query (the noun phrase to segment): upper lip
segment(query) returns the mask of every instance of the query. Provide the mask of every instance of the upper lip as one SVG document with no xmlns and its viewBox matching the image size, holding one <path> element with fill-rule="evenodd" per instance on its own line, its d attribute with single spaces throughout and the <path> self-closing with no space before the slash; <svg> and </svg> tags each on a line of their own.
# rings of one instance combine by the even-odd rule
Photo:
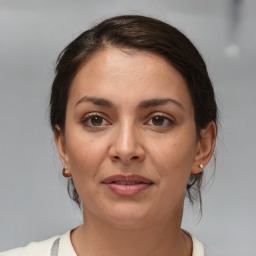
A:
<svg viewBox="0 0 256 256">
<path fill-rule="evenodd" d="M 146 178 L 142 176 L 138 175 L 113 175 L 104 179 L 104 180 L 101 182 L 106 184 L 115 182 L 119 181 L 136 182 L 144 183 L 149 184 L 153 184 L 153 181 Z"/>
</svg>

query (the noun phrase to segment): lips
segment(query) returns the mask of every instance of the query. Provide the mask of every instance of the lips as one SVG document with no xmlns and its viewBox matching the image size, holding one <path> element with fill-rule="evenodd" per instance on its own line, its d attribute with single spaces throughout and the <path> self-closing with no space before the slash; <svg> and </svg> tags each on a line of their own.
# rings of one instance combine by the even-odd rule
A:
<svg viewBox="0 0 256 256">
<path fill-rule="evenodd" d="M 101 182 L 108 187 L 111 191 L 119 195 L 126 196 L 132 196 L 142 192 L 146 190 L 152 185 L 153 185 L 153 181 L 150 180 L 142 176 L 138 175 L 127 175 L 129 176 L 121 175 L 115 175 L 108 177 Z"/>
</svg>

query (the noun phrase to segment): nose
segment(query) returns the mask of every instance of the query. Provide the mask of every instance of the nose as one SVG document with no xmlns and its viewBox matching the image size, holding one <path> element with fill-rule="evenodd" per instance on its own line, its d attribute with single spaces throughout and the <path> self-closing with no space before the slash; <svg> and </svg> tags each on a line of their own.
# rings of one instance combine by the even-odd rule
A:
<svg viewBox="0 0 256 256">
<path fill-rule="evenodd" d="M 121 162 L 126 165 L 130 164 L 134 162 L 140 162 L 144 160 L 145 156 L 145 152 L 142 143 L 142 139 L 138 131 L 134 125 L 132 123 L 126 122 L 126 123 L 119 126 L 117 128 L 115 131 L 115 135 L 112 141 L 111 148 L 110 147 L 109 153 L 111 160 L 117 162 Z"/>
</svg>

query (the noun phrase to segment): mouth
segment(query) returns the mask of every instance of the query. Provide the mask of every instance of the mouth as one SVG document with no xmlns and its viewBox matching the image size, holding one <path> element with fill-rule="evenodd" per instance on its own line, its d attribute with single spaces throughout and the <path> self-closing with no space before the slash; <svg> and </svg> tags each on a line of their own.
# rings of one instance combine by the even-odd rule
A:
<svg viewBox="0 0 256 256">
<path fill-rule="evenodd" d="M 142 176 L 138 175 L 127 175 L 129 176 L 121 175 L 116 175 L 108 177 L 102 181 L 102 184 L 106 185 L 111 191 L 118 195 L 125 196 L 133 196 L 145 191 L 154 184 L 153 181 L 150 180 Z"/>
</svg>

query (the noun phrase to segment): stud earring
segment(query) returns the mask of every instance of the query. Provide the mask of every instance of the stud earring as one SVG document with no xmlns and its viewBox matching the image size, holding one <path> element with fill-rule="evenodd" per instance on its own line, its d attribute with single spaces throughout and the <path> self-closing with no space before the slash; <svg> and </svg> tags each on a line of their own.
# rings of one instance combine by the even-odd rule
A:
<svg viewBox="0 0 256 256">
<path fill-rule="evenodd" d="M 67 178 L 68 178 L 72 176 L 71 172 L 70 171 L 67 167 L 66 165 L 64 168 L 63 166 L 62 175 Z"/>
<path fill-rule="evenodd" d="M 201 163 L 199 166 L 202 170 L 204 167 Z"/>
</svg>

